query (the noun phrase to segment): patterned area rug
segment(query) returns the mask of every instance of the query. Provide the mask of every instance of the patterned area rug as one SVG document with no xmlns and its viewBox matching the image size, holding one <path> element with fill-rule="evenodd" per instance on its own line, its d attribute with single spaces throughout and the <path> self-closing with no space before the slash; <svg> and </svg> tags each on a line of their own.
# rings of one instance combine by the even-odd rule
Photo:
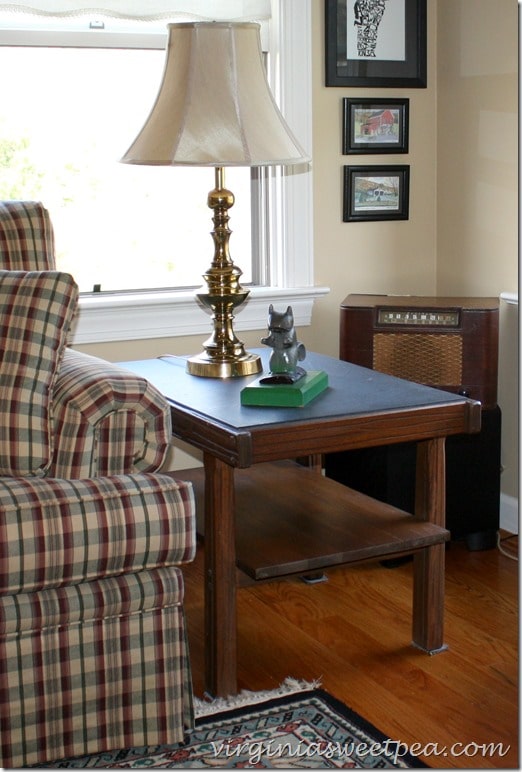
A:
<svg viewBox="0 0 522 772">
<path fill-rule="evenodd" d="M 230 708 L 230 700 L 219 700 L 209 703 L 198 701 L 196 727 L 186 744 L 136 748 L 82 757 L 39 766 L 39 768 L 83 769 L 92 768 L 136 768 L 239 769 L 243 768 L 272 769 L 339 769 L 414 768 L 427 767 L 422 761 L 410 755 L 404 744 L 388 738 L 372 725 L 321 689 L 299 691 L 300 683 L 288 678 L 277 693 L 283 696 L 269 697 L 275 693 L 242 692 L 233 702 L 236 707 Z"/>
</svg>

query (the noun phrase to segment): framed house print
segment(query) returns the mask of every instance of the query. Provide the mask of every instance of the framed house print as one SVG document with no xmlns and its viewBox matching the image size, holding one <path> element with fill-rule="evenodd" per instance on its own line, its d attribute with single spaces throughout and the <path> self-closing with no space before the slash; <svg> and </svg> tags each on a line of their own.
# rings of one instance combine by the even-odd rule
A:
<svg viewBox="0 0 522 772">
<path fill-rule="evenodd" d="M 362 221 L 395 220 L 407 220 L 409 216 L 409 173 L 410 167 L 406 165 L 397 165 L 379 166 L 372 165 L 368 166 L 344 166 L 343 202 L 343 222 Z"/>
<path fill-rule="evenodd" d="M 425 88 L 427 84 L 426 41 L 427 30 L 426 26 L 427 0 L 325 0 L 326 30 L 325 50 L 326 54 L 326 86 L 361 87 L 374 87 Z"/>
<path fill-rule="evenodd" d="M 343 154 L 380 153 L 408 153 L 409 123 L 409 99 L 377 99 L 367 98 L 359 99 L 343 98 Z"/>
</svg>

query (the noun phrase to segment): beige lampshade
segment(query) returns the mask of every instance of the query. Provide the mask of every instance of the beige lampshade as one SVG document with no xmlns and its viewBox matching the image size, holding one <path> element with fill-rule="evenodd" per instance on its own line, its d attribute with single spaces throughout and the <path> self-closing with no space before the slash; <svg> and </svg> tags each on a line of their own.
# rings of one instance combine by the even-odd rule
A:
<svg viewBox="0 0 522 772">
<path fill-rule="evenodd" d="M 310 160 L 289 129 L 278 108 L 268 85 L 263 65 L 258 23 L 198 22 L 170 24 L 166 60 L 161 86 L 153 108 L 143 128 L 122 159 L 126 163 L 152 165 L 249 166 L 298 164 Z"/>
</svg>

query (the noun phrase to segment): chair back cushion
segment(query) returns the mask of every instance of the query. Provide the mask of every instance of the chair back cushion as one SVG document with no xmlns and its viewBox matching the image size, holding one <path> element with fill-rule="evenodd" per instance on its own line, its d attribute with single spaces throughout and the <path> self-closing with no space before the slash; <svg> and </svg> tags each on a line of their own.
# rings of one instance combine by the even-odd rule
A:
<svg viewBox="0 0 522 772">
<path fill-rule="evenodd" d="M 69 274 L 55 271 L 40 271 L 32 272 L 0 270 L 0 475 L 15 476 L 44 475 L 52 460 L 53 444 L 51 425 L 52 417 L 52 391 L 57 371 L 77 305 L 78 297 L 77 285 Z"/>
<path fill-rule="evenodd" d="M 0 201 L 0 269 L 26 271 L 54 270 L 56 267 L 54 233 L 49 213 L 41 203 L 33 201 Z"/>
</svg>

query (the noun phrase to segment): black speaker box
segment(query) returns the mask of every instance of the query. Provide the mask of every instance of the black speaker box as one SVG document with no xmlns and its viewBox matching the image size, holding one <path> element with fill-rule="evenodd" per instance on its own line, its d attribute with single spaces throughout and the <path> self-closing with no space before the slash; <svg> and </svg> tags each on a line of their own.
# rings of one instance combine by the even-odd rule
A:
<svg viewBox="0 0 522 772">
<path fill-rule="evenodd" d="M 446 438 L 446 527 L 450 530 L 452 540 L 464 539 L 470 550 L 488 549 L 496 546 L 499 525 L 501 412 L 499 406 L 482 412 L 482 428 L 480 433 L 452 436 Z M 327 476 L 361 492 L 410 512 L 414 510 L 416 443 L 402 443 L 395 445 L 329 454 L 325 458 L 325 471 Z"/>
</svg>

